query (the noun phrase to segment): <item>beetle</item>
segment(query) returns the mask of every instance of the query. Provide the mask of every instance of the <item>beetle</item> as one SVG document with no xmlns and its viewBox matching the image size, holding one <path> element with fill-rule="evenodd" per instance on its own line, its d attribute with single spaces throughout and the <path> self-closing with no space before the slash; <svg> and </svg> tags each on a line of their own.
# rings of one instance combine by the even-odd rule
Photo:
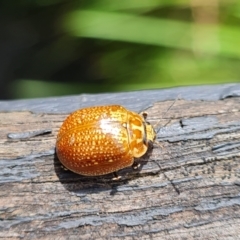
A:
<svg viewBox="0 0 240 240">
<path fill-rule="evenodd" d="M 140 114 L 130 111 L 119 105 L 109 105 L 107 106 L 97 106 L 84 108 L 76 111 L 69 115 L 63 123 L 57 135 L 56 148 L 57 155 L 61 163 L 68 169 L 78 174 L 89 176 L 95 176 L 104 175 L 110 173 L 115 173 L 119 170 L 134 165 L 134 160 L 143 156 L 152 145 L 156 138 L 156 132 L 150 123 L 146 121 L 147 117 L 146 113 Z"/>
</svg>

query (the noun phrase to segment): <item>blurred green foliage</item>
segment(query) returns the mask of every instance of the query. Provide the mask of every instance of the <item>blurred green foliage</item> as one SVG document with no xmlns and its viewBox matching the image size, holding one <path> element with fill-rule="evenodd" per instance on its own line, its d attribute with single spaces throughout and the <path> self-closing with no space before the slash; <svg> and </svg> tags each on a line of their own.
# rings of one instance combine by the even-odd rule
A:
<svg viewBox="0 0 240 240">
<path fill-rule="evenodd" d="M 240 78 L 240 27 L 240 1 L 234 0 L 140 0 L 123 0 L 119 1 L 107 0 L 79 1 L 55 0 L 25 0 L 11 5 L 6 2 L 3 9 L 10 9 L 18 15 L 18 19 L 30 21 L 37 39 L 21 59 L 22 63 L 17 69 L 21 73 L 10 85 L 13 97 L 34 97 L 69 94 L 75 94 L 87 92 L 127 91 L 134 90 L 169 87 L 185 85 L 208 84 L 238 82 Z"/>
</svg>

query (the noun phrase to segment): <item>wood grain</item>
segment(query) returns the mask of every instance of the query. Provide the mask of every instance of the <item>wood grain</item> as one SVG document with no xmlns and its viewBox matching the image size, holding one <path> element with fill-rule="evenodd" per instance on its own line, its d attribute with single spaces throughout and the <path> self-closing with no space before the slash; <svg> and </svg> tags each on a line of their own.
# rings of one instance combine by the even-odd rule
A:
<svg viewBox="0 0 240 240">
<path fill-rule="evenodd" d="M 52 113 L 41 113 L 30 111 L 0 111 L 0 238 L 5 239 L 240 239 L 240 98 L 235 97 L 218 100 L 198 100 L 180 99 L 169 109 L 174 100 L 157 101 L 148 110 L 149 121 L 157 126 L 158 134 L 158 141 L 153 150 L 140 160 L 141 166 L 138 172 L 128 168 L 118 172 L 123 178 L 119 181 L 112 181 L 112 174 L 100 177 L 85 177 L 64 170 L 55 155 L 55 144 L 57 131 L 68 114 Z M 46 130 L 42 135 L 39 131 Z"/>
</svg>

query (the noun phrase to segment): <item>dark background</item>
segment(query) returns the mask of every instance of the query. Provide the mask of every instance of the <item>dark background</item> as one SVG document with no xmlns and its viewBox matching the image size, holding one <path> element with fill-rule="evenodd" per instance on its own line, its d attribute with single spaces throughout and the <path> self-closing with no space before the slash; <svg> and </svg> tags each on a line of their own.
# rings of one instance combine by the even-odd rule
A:
<svg viewBox="0 0 240 240">
<path fill-rule="evenodd" d="M 240 76 L 240 1 L 234 0 L 193 0 L 189 1 L 179 0 L 143 0 L 139 1 L 131 0 L 114 1 L 110 0 L 76 1 L 66 0 L 13 0 L 9 1 L 0 1 L 0 99 L 9 99 L 39 97 L 96 92 L 126 91 L 144 89 L 161 88 L 184 85 L 208 84 L 234 82 L 239 82 Z"/>
</svg>

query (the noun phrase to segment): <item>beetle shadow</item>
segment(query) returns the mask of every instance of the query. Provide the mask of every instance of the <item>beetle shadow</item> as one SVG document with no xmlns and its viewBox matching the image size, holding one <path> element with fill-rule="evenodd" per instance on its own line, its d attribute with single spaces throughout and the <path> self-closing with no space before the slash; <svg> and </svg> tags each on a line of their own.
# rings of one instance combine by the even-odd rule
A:
<svg viewBox="0 0 240 240">
<path fill-rule="evenodd" d="M 69 170 L 64 169 L 57 156 L 56 152 L 55 150 L 54 157 L 54 169 L 57 176 L 59 180 L 66 190 L 70 191 L 78 196 L 84 196 L 88 194 L 98 193 L 104 191 L 109 191 L 110 195 L 113 195 L 119 191 L 119 187 L 121 187 L 124 185 L 128 185 L 129 181 L 138 178 L 142 177 L 141 171 L 144 165 L 147 164 L 150 155 L 153 149 L 151 149 L 135 162 L 141 165 L 136 169 L 129 167 L 118 171 L 117 174 L 122 177 L 118 180 L 114 180 L 114 175 L 110 174 L 99 176 L 95 176 L 93 177 L 80 175 L 73 172 Z"/>
</svg>

